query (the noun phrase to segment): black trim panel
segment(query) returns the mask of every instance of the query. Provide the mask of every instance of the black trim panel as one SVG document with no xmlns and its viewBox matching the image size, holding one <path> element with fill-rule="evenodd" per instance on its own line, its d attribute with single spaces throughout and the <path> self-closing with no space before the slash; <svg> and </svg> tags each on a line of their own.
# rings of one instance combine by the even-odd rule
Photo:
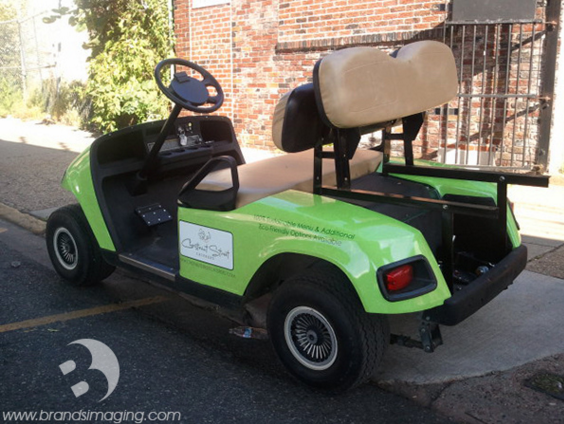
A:
<svg viewBox="0 0 564 424">
<path fill-rule="evenodd" d="M 243 297 L 223 290 L 201 284 L 182 277 L 172 269 L 160 264 L 130 254 L 124 259 L 124 255 L 118 255 L 117 265 L 123 268 L 134 272 L 137 274 L 148 276 L 149 280 L 152 280 L 177 292 L 182 292 L 230 310 L 239 310 L 243 304 Z"/>
<path fill-rule="evenodd" d="M 397 174 L 421 176 L 455 179 L 476 181 L 511 184 L 532 186 L 539 187 L 548 187 L 549 183 L 549 176 L 541 175 L 535 175 L 515 174 L 499 172 L 490 172 L 453 168 L 426 166 L 407 166 L 388 163 L 384 165 L 384 174 Z"/>
<path fill-rule="evenodd" d="M 490 271 L 478 278 L 463 290 L 455 292 L 450 298 L 445 301 L 443 305 L 424 312 L 423 317 L 431 321 L 450 326 L 460 323 L 488 303 L 509 286 L 525 268 L 527 261 L 527 249 L 523 244 L 512 251 Z"/>
<path fill-rule="evenodd" d="M 177 275 L 175 282 L 169 282 L 169 286 L 174 289 L 196 297 L 215 304 L 230 310 L 237 310 L 241 308 L 243 303 L 243 297 L 223 290 L 207 286 L 182 277 Z"/>
</svg>

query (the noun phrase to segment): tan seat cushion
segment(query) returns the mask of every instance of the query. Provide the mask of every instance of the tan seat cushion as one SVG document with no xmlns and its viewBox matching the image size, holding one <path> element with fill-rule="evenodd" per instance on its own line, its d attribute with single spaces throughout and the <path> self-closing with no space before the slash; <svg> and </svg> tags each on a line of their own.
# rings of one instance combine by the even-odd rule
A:
<svg viewBox="0 0 564 424">
<path fill-rule="evenodd" d="M 410 44 L 400 49 L 395 58 L 380 50 L 369 47 L 357 47 L 340 50 L 325 57 L 318 66 L 316 76 L 324 112 L 329 121 L 338 128 L 355 128 L 393 120 L 419 113 L 450 101 L 457 94 L 458 86 L 456 66 L 452 52 L 448 46 L 442 43 L 433 41 L 423 41 Z"/>
<path fill-rule="evenodd" d="M 292 189 L 312 193 L 313 189 L 313 149 L 302 152 L 278 156 L 268 159 L 248 164 L 240 165 L 238 171 L 240 186 L 236 203 L 237 208 L 269 196 Z M 374 172 L 382 161 L 382 153 L 366 150 L 358 150 L 350 162 L 351 180 Z M 229 168 L 211 173 L 198 185 L 197 189 L 218 191 L 232 187 L 231 174 Z M 323 185 L 336 185 L 336 176 L 333 159 L 323 159 Z"/>
</svg>

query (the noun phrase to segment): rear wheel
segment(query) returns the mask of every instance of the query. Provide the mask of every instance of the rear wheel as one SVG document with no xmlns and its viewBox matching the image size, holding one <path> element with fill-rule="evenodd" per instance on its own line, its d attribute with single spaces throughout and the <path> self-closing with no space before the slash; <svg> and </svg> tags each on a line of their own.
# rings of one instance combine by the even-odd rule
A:
<svg viewBox="0 0 564 424">
<path fill-rule="evenodd" d="M 52 214 L 47 223 L 46 237 L 48 253 L 55 269 L 63 278 L 78 286 L 93 285 L 108 277 L 116 268 L 109 264 L 102 257 L 101 251 L 81 208 L 79 205 L 71 205 L 59 209 Z"/>
<path fill-rule="evenodd" d="M 294 377 L 309 385 L 318 389 L 336 392 L 350 389 L 364 382 L 373 375 L 389 342 L 389 332 L 386 317 L 365 313 L 361 303 L 347 278 L 334 268 L 323 268 L 312 269 L 285 282 L 274 294 L 268 311 L 268 329 L 273 346 L 280 360 Z"/>
</svg>

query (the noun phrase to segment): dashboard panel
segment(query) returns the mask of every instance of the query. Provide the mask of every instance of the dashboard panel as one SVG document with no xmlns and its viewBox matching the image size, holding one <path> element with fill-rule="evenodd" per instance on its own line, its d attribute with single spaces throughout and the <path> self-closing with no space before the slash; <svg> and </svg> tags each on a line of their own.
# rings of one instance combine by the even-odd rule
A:
<svg viewBox="0 0 564 424">
<path fill-rule="evenodd" d="M 188 116 L 178 118 L 158 154 L 158 162 L 154 172 L 154 177 L 170 171 L 190 172 L 193 168 L 199 168 L 212 157 L 226 154 L 233 156 L 240 164 L 244 162 L 231 122 L 228 118 L 214 115 Z M 111 174 L 118 172 L 130 172 L 134 169 L 139 169 L 155 145 L 165 121 L 156 121 L 125 128 L 96 139 L 94 150 L 99 165 Z"/>
</svg>

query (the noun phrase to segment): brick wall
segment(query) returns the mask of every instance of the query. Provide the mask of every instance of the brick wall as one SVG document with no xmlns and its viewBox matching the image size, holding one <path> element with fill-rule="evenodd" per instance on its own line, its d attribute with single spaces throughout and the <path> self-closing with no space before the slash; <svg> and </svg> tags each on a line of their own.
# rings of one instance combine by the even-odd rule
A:
<svg viewBox="0 0 564 424">
<path fill-rule="evenodd" d="M 220 113 L 232 117 L 240 143 L 267 149 L 272 148 L 271 131 L 272 113 L 279 98 L 292 88 L 311 80 L 314 62 L 335 49 L 359 45 L 374 46 L 391 51 L 407 43 L 422 39 L 435 39 L 448 42 L 458 58 L 462 93 L 519 93 L 538 90 L 543 27 L 535 27 L 536 43 L 522 43 L 521 49 L 515 49 L 521 36 L 519 26 L 501 26 L 496 34 L 479 29 L 474 33 L 471 26 L 464 33 L 460 26 L 444 30 L 444 22 L 448 16 L 447 1 L 377 0 L 232 0 L 225 4 L 199 8 L 192 8 L 192 0 L 174 0 L 177 43 L 177 55 L 201 64 L 216 76 L 226 92 L 226 102 Z M 506 165 L 517 155 L 520 159 L 519 166 L 528 166 L 533 160 L 536 134 L 535 103 L 521 98 L 502 102 L 495 99 L 468 99 L 454 100 L 436 115 L 432 114 L 416 144 L 416 155 L 427 157 L 445 156 L 446 148 L 455 144 L 458 149 L 488 149 L 493 152 L 495 164 Z M 516 82 L 530 69 L 536 72 L 530 84 Z M 509 69 L 510 75 L 507 85 L 498 76 L 505 69 Z M 472 44 L 476 50 L 473 60 L 468 51 Z M 526 37 L 532 29 L 525 27 Z M 514 119 L 524 115 L 527 119 Z"/>
<path fill-rule="evenodd" d="M 348 37 L 369 34 L 379 34 L 390 32 L 419 31 L 428 29 L 439 24 L 444 17 L 444 13 L 437 13 L 437 8 L 440 2 L 434 1 L 396 1 L 350 0 L 320 1 L 305 0 L 301 1 L 281 1 L 279 5 L 279 25 L 278 32 L 279 42 L 300 42 L 307 40 Z"/>
<path fill-rule="evenodd" d="M 362 44 L 371 45 L 385 44 L 387 48 L 419 36 L 421 31 L 433 29 L 445 18 L 445 12 L 438 11 L 439 1 L 375 0 L 232 0 L 227 4 L 192 9 L 192 0 L 174 0 L 177 43 L 177 55 L 205 66 L 218 80 L 226 93 L 226 102 L 220 113 L 232 117 L 240 143 L 265 148 L 272 148 L 271 131 L 272 113 L 279 98 L 293 87 L 311 80 L 314 63 L 322 56 L 339 47 Z"/>
</svg>

